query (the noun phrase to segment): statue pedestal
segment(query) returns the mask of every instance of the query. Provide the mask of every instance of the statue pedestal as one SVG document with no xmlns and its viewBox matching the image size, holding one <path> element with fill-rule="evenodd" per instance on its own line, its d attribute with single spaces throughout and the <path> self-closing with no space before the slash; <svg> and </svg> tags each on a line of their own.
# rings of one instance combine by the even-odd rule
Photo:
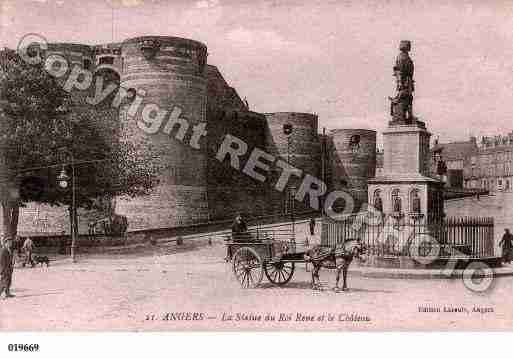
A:
<svg viewBox="0 0 513 359">
<path fill-rule="evenodd" d="M 393 127 L 402 125 L 405 126 L 416 126 L 422 128 L 426 128 L 425 122 L 421 121 L 416 118 L 409 122 L 407 121 L 405 122 L 401 121 L 397 121 L 393 120 L 388 122 L 389 127 Z"/>
<path fill-rule="evenodd" d="M 384 163 L 382 175 L 369 180 L 368 191 L 369 204 L 371 205 L 378 202 L 377 197 L 381 199 L 384 214 L 395 216 L 399 213 L 405 217 L 414 212 L 420 220 L 439 218 L 443 217 L 443 182 L 430 176 L 430 155 L 429 144 L 431 135 L 427 130 L 424 122 L 416 120 L 413 124 L 393 123 L 383 132 L 384 150 Z"/>
<path fill-rule="evenodd" d="M 431 135 L 426 129 L 425 125 L 421 122 L 417 122 L 411 125 L 401 124 L 390 126 L 383 132 L 384 160 L 383 173 L 398 175 L 402 174 L 411 176 L 419 174 L 425 176 L 429 176 L 430 158 L 429 144 Z"/>
</svg>

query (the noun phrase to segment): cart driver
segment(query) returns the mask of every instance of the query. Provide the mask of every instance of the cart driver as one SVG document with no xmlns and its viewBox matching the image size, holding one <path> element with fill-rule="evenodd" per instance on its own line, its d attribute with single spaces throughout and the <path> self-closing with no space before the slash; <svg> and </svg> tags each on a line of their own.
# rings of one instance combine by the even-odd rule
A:
<svg viewBox="0 0 513 359">
<path fill-rule="evenodd" d="M 232 230 L 232 240 L 235 242 L 243 242 L 249 240 L 248 230 L 247 225 L 240 213 L 239 212 L 236 216 L 231 228 Z M 230 246 L 227 246 L 227 254 L 225 260 L 227 261 L 231 260 L 232 255 Z"/>
<path fill-rule="evenodd" d="M 232 239 L 236 241 L 241 241 L 248 240 L 248 230 L 247 225 L 243 218 L 241 214 L 239 212 L 235 218 L 235 219 L 232 225 Z"/>
</svg>

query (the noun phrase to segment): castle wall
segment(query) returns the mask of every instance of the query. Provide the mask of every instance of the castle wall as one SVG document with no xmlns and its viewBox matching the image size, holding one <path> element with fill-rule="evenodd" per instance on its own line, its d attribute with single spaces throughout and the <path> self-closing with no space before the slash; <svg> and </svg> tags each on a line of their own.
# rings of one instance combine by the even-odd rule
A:
<svg viewBox="0 0 513 359">
<path fill-rule="evenodd" d="M 358 210 L 363 204 L 368 202 L 367 195 L 368 190 L 367 185 L 368 179 L 375 177 L 376 169 L 376 131 L 363 129 L 338 129 L 330 132 L 331 142 L 331 146 L 329 155 L 330 161 L 330 173 L 331 183 L 334 190 L 347 190 L 355 200 L 355 209 Z"/>
<path fill-rule="evenodd" d="M 302 171 L 303 175 L 307 174 L 320 179 L 321 156 L 319 139 L 318 134 L 318 119 L 317 115 L 307 113 L 287 112 L 279 112 L 275 113 L 266 113 L 265 116 L 267 121 L 266 132 L 266 144 L 265 151 L 279 158 L 285 162 L 289 162 L 294 167 Z M 301 177 L 292 175 L 284 192 L 273 191 L 269 193 L 269 202 L 270 210 L 275 213 L 291 212 L 291 201 L 287 199 L 287 194 L 288 188 L 295 187 L 297 190 L 301 184 Z M 294 201 L 294 209 L 296 212 L 307 211 L 311 210 L 308 203 L 307 195 L 303 202 Z M 282 170 L 278 168 L 270 174 L 271 182 L 275 183 L 281 175 Z M 293 130 L 288 139 L 283 130 L 283 125 L 288 124 L 293 125 Z"/>
<path fill-rule="evenodd" d="M 252 112 L 226 111 L 218 118 L 208 122 L 208 146 L 209 150 L 208 161 L 208 203 L 211 219 L 216 220 L 232 218 L 239 212 L 247 216 L 261 216 L 269 212 L 267 197 L 271 187 L 270 183 L 266 182 L 262 183 L 243 173 L 242 168 L 236 169 L 231 166 L 229 156 L 222 163 L 216 158 L 216 154 L 226 135 L 234 136 L 246 143 L 248 147 L 247 153 L 240 157 L 241 167 L 245 164 L 254 148 L 264 149 L 265 143 L 265 119 L 262 115 Z"/>
<path fill-rule="evenodd" d="M 93 108 L 85 99 L 94 95 L 95 84 L 87 91 L 73 90 L 72 95 L 75 103 L 92 112 L 89 119 L 107 141 L 132 141 L 142 151 L 154 151 L 161 165 L 160 184 L 151 195 L 133 199 L 121 198 L 116 201 L 116 213 L 128 215 L 130 230 L 178 226 L 214 220 L 232 218 L 237 211 L 249 216 L 257 216 L 291 212 L 291 202 L 287 198 L 287 191 L 279 192 L 273 188 L 281 173 L 281 169 L 276 168 L 268 174 L 266 182 L 262 183 L 231 167 L 228 161 L 221 163 L 214 156 L 226 134 L 238 137 L 248 145 L 248 153 L 240 159 L 245 164 L 253 148 L 258 148 L 290 163 L 305 174 L 321 179 L 321 148 L 317 116 L 309 113 L 284 112 L 261 114 L 250 111 L 237 93 L 225 80 L 217 67 L 206 64 L 207 47 L 198 41 L 172 37 L 147 36 L 130 39 L 120 43 L 91 46 L 78 44 L 50 44 L 46 56 L 56 54 L 66 57 L 71 68 L 76 65 L 92 71 L 96 82 L 100 76 L 105 81 L 118 83 L 125 89 L 131 88 L 146 95 L 134 119 L 127 116 L 130 102 L 118 108 L 110 107 L 116 92 Z M 374 175 L 375 161 L 375 131 L 362 131 L 362 145 L 365 155 L 354 163 L 342 149 L 352 132 L 342 132 L 335 136 L 326 136 L 327 147 L 325 177 L 329 190 L 350 186 L 354 189 L 363 188 L 365 179 Z M 21 211 L 20 232 L 69 233 L 69 220 L 66 208 L 51 207 L 31 203 Z M 180 116 L 187 120 L 191 125 L 183 139 L 176 140 L 177 128 L 172 128 L 170 135 L 162 132 L 147 134 L 136 125 L 142 118 L 142 110 L 149 102 L 168 111 L 164 124 L 175 107 L 181 110 Z M 200 150 L 189 147 L 193 125 L 207 123 L 207 134 L 200 142 Z M 79 211 L 79 227 L 81 233 L 86 232 L 89 221 L 104 217 L 104 213 Z M 159 42 L 155 57 L 145 56 L 141 47 L 151 41 Z M 294 202 L 295 212 L 310 211 L 307 196 L 304 203 Z M 294 126 L 289 141 L 283 133 L 283 126 L 286 122 Z M 301 179 L 292 176 L 288 187 L 300 187 Z"/>
<path fill-rule="evenodd" d="M 207 99 L 207 119 L 211 118 L 215 121 L 221 114 L 220 112 L 228 110 L 247 111 L 246 107 L 235 90 L 229 86 L 216 66 L 206 65 L 205 69 L 205 73 L 207 81 L 207 90 L 208 94 Z"/>
<path fill-rule="evenodd" d="M 59 207 L 32 202 L 30 202 L 20 209 L 20 213 L 18 229 L 18 234 L 22 236 L 28 236 L 34 234 L 46 234 L 50 235 L 63 234 L 70 234 L 70 218 L 68 208 L 63 206 Z M 100 211 L 86 210 L 78 208 L 78 229 L 79 233 L 88 233 L 89 223 L 105 217 L 105 214 Z"/>
<path fill-rule="evenodd" d="M 124 68 L 121 78 L 121 85 L 127 89 L 134 88 L 138 93 L 145 92 L 143 104 L 132 119 L 120 113 L 123 128 L 121 136 L 125 140 L 134 142 L 148 140 L 155 148 L 153 155 L 158 157 L 161 168 L 160 175 L 160 183 L 151 195 L 130 200 L 121 197 L 117 204 L 117 213 L 127 215 L 129 222 L 129 230 L 149 228 L 171 227 L 201 222 L 205 222 L 209 219 L 207 193 L 207 155 L 205 142 L 200 142 L 200 150 L 192 148 L 189 144 L 192 133 L 192 127 L 206 121 L 206 111 L 207 91 L 204 67 L 206 60 L 206 46 L 196 41 L 172 37 L 140 37 L 125 41 L 122 46 L 122 53 Z M 146 104 L 153 104 L 168 111 L 168 115 L 177 110 L 190 125 L 183 139 L 176 139 L 178 129 L 175 125 L 168 135 L 163 131 L 165 122 L 155 134 L 148 134 L 137 127 L 137 122 L 142 120 L 142 111 Z M 146 57 L 140 47 L 151 40 L 157 48 L 153 57 Z"/>
</svg>

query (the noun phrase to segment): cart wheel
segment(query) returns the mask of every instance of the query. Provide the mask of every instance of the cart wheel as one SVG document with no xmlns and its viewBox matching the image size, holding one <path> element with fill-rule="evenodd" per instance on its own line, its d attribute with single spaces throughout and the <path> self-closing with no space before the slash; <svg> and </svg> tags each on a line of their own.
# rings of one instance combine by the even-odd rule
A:
<svg viewBox="0 0 513 359">
<path fill-rule="evenodd" d="M 270 282 L 276 285 L 282 286 L 288 283 L 291 279 L 294 273 L 295 268 L 295 264 L 291 262 L 283 262 L 279 262 L 271 263 L 267 263 L 264 268 L 266 276 Z"/>
<path fill-rule="evenodd" d="M 261 283 L 263 276 L 263 267 L 261 258 L 255 250 L 249 247 L 242 247 L 236 251 L 233 257 L 233 271 L 237 279 L 243 288 L 255 288 Z"/>
</svg>

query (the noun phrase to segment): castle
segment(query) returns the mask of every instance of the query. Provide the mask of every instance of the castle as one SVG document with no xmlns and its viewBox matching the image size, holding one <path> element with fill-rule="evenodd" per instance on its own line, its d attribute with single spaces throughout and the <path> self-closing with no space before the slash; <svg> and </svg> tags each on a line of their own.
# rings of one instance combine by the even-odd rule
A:
<svg viewBox="0 0 513 359">
<path fill-rule="evenodd" d="M 186 146 L 177 139 L 176 133 L 185 129 L 178 122 L 166 133 L 149 134 L 137 128 L 137 122 L 143 119 L 140 107 L 134 116 L 129 116 L 131 104 L 125 102 L 118 108 L 105 107 L 98 110 L 101 121 L 120 121 L 120 139 L 127 141 L 148 140 L 157 148 L 162 168 L 160 183 L 152 195 L 133 199 L 116 198 L 116 212 L 128 216 L 130 230 L 176 227 L 232 218 L 239 211 L 250 217 L 287 213 L 292 203 L 287 190 L 279 192 L 273 186 L 280 174 L 272 173 L 266 182 L 257 181 L 216 158 L 216 150 L 227 134 L 244 141 L 250 148 L 258 148 L 325 182 L 330 190 L 337 189 L 348 190 L 356 200 L 358 206 L 367 202 L 367 179 L 375 177 L 376 161 L 376 131 L 362 129 L 336 129 L 325 135 L 319 133 L 317 114 L 291 112 L 261 113 L 250 110 L 249 106 L 225 80 L 217 67 L 207 63 L 207 46 L 195 40 L 165 36 L 145 36 L 128 39 L 122 42 L 91 46 L 79 44 L 61 43 L 48 44 L 42 56 L 61 55 L 69 62 L 117 84 L 133 93 L 144 94 L 144 103 L 152 103 L 172 114 L 177 105 L 190 126 L 206 123 L 206 135 L 199 149 Z M 48 209 L 36 204 L 32 204 L 21 210 L 19 231 L 42 232 L 68 231 L 68 221 L 62 209 Z M 295 203 L 295 212 L 310 211 L 307 199 L 301 203 Z M 88 216 L 82 211 L 79 227 L 83 233 Z M 292 133 L 288 136 L 284 134 L 284 125 L 292 125 Z M 81 102 L 90 92 L 74 94 Z M 288 186 L 297 188 L 298 184 L 292 178 Z M 181 137 L 190 139 L 190 131 Z M 247 161 L 250 151 L 241 158 Z"/>
</svg>

